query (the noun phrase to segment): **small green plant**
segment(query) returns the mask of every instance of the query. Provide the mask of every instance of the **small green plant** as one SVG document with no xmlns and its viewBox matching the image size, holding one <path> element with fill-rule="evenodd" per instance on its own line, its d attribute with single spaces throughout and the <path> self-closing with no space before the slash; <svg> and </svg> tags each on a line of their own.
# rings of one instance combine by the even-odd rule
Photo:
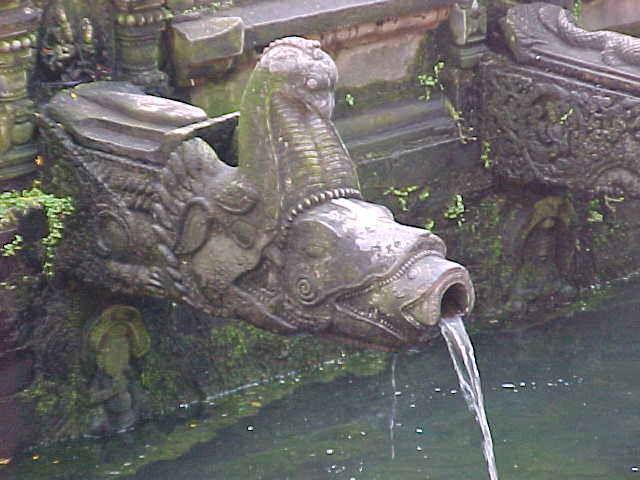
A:
<svg viewBox="0 0 640 480">
<path fill-rule="evenodd" d="M 572 106 L 568 111 L 561 115 L 559 122 L 560 125 L 564 125 L 574 112 L 574 110 Z"/>
<path fill-rule="evenodd" d="M 423 201 L 430 197 L 430 192 L 428 188 L 429 187 L 424 187 L 420 192 L 418 195 L 418 199 L 422 201 Z"/>
<path fill-rule="evenodd" d="M 354 96 L 350 93 L 347 93 L 345 96 L 345 102 L 351 107 L 353 107 L 355 104 L 355 100 Z"/>
<path fill-rule="evenodd" d="M 491 150 L 491 146 L 490 142 L 486 141 L 482 141 L 482 148 L 481 152 L 480 159 L 484 168 L 490 168 L 492 164 L 492 162 L 490 156 Z"/>
<path fill-rule="evenodd" d="M 431 219 L 427 219 L 423 225 L 423 228 L 429 230 L 433 230 L 435 226 L 435 220 Z"/>
<path fill-rule="evenodd" d="M 444 106 L 450 116 L 454 122 L 457 128 L 458 132 L 458 137 L 461 143 L 465 144 L 471 141 L 476 141 L 478 137 L 471 135 L 474 129 L 474 128 L 465 124 L 465 121 L 460 112 L 456 110 L 451 102 L 447 99 L 445 99 Z"/>
<path fill-rule="evenodd" d="M 583 4 L 583 0 L 574 0 L 571 10 L 571 11 L 574 21 L 579 19 L 582 13 Z"/>
<path fill-rule="evenodd" d="M 464 217 L 465 207 L 463 199 L 463 196 L 459 194 L 454 194 L 451 198 L 443 214 L 444 218 L 451 220 L 455 220 L 460 227 L 464 221 Z"/>
<path fill-rule="evenodd" d="M 6 244 L 2 247 L 2 256 L 11 256 L 15 255 L 18 251 L 22 249 L 22 243 L 23 239 L 21 235 L 16 234 L 13 239 L 10 243 Z"/>
<path fill-rule="evenodd" d="M 18 210 L 25 213 L 30 208 L 42 207 L 47 218 L 49 234 L 41 240 L 44 247 L 44 255 L 43 272 L 47 275 L 52 276 L 53 260 L 55 256 L 55 248 L 62 237 L 62 233 L 64 228 L 63 219 L 75 211 L 70 197 L 60 197 L 42 192 L 35 183 L 30 190 L 0 192 L 0 227 L 16 220 L 11 210 Z M 22 239 L 20 235 L 15 235 L 14 239 L 9 243 L 3 246 L 1 250 L 3 256 L 11 256 L 16 254 L 22 246 Z"/>
<path fill-rule="evenodd" d="M 411 193 L 415 191 L 419 188 L 416 184 L 408 187 L 401 188 L 391 187 L 384 191 L 383 195 L 387 196 L 388 195 L 394 196 L 397 200 L 400 206 L 401 211 L 408 211 L 408 198 Z"/>
<path fill-rule="evenodd" d="M 598 223 L 603 222 L 604 218 L 601 212 L 598 210 L 600 206 L 600 199 L 594 199 L 589 202 L 589 207 L 587 219 L 587 222 L 592 223 Z"/>
<path fill-rule="evenodd" d="M 604 203 L 605 205 L 610 211 L 615 212 L 616 208 L 615 203 L 620 203 L 624 202 L 625 198 L 623 195 L 616 197 L 610 196 L 605 194 L 603 198 Z"/>
<path fill-rule="evenodd" d="M 587 222 L 594 223 L 599 223 L 603 222 L 604 218 L 602 214 L 599 211 L 595 210 L 589 210 L 587 220 Z"/>
<path fill-rule="evenodd" d="M 444 88 L 440 80 L 440 74 L 444 68 L 445 64 L 443 61 L 438 61 L 433 67 L 433 74 L 419 74 L 417 77 L 419 85 L 424 88 L 424 95 L 418 97 L 426 101 L 430 100 L 432 93 L 432 89 L 437 88 L 443 90 Z"/>
</svg>

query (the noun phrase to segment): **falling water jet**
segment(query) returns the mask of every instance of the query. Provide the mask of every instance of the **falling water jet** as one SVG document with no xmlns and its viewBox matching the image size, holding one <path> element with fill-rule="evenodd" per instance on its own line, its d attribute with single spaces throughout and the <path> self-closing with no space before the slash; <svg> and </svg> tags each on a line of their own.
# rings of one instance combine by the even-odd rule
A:
<svg viewBox="0 0 640 480">
<path fill-rule="evenodd" d="M 442 318 L 440 325 L 441 331 L 446 343 L 456 372 L 458 376 L 460 386 L 469 409 L 474 413 L 481 430 L 483 438 L 482 447 L 488 470 L 490 480 L 498 480 L 498 476 L 493 447 L 493 443 L 489 426 L 486 415 L 478 370 L 472 344 L 467 333 L 461 315 L 447 313 L 446 317 Z"/>
<path fill-rule="evenodd" d="M 391 380 L 392 404 L 389 421 L 389 434 L 391 449 L 391 459 L 394 460 L 395 456 L 394 430 L 396 421 L 397 404 L 396 385 L 396 375 L 397 353 L 393 353 L 392 357 L 391 366 Z"/>
</svg>

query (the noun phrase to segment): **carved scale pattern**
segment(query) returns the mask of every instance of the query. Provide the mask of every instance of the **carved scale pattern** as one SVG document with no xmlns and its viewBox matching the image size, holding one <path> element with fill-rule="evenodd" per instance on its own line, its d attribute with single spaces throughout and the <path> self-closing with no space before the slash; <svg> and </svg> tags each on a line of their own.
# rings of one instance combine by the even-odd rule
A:
<svg viewBox="0 0 640 480">
<path fill-rule="evenodd" d="M 556 8 L 541 8 L 539 15 L 541 21 L 553 31 L 557 30 L 558 34 L 568 43 L 578 47 L 601 50 L 603 61 L 608 64 L 612 64 L 624 62 L 634 65 L 640 65 L 640 40 L 631 36 L 609 31 L 589 31 L 576 26 L 571 17 L 571 13 L 561 8 L 556 16 Z"/>
</svg>

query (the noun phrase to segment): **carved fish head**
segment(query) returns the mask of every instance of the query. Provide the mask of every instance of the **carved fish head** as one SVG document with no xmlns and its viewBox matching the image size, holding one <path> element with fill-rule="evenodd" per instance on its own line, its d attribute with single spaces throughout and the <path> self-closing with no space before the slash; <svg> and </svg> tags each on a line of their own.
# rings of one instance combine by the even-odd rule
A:
<svg viewBox="0 0 640 480">
<path fill-rule="evenodd" d="M 310 332 L 358 344 L 386 349 L 396 349 L 426 341 L 442 315 L 469 312 L 475 295 L 465 268 L 445 259 L 445 246 L 439 238 L 428 231 L 397 224 L 388 209 L 362 201 L 356 167 L 330 119 L 333 108 L 333 91 L 337 77 L 335 64 L 315 41 L 294 37 L 275 41 L 265 50 L 250 79 L 244 95 L 239 126 L 239 173 L 254 185 L 262 200 L 260 208 L 264 213 L 263 230 L 273 232 L 273 240 L 263 251 L 263 261 L 253 270 L 237 278 L 233 286 L 235 314 L 261 327 L 281 333 Z"/>
<path fill-rule="evenodd" d="M 287 260 L 283 268 L 284 296 L 281 314 L 287 322 L 301 329 L 359 344 L 390 349 L 399 348 L 423 342 L 432 336 L 432 328 L 437 325 L 441 317 L 457 313 L 464 314 L 471 310 L 474 300 L 474 290 L 465 268 L 444 258 L 445 246 L 441 239 L 428 231 L 395 223 L 390 211 L 385 207 L 353 199 L 340 198 L 318 205 L 296 218 L 287 236 Z"/>
</svg>

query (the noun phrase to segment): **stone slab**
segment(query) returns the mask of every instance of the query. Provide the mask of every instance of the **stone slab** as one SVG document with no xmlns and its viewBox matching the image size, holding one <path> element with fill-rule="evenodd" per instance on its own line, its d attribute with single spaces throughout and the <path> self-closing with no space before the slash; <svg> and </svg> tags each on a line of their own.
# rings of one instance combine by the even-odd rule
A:
<svg viewBox="0 0 640 480">
<path fill-rule="evenodd" d="M 96 82 L 82 85 L 70 91 L 64 91 L 55 96 L 46 108 L 46 113 L 51 119 L 64 125 L 78 143 L 84 146 L 109 153 L 156 163 L 162 163 L 168 153 L 182 141 L 200 130 L 207 129 L 220 120 L 210 119 L 202 109 L 175 101 L 143 94 L 140 88 L 124 82 Z"/>
<path fill-rule="evenodd" d="M 355 88 L 362 87 L 377 81 L 390 82 L 403 80 L 411 73 L 420 53 L 420 48 L 424 37 L 424 33 L 405 33 L 397 36 L 343 50 L 338 53 L 335 59 L 336 64 L 340 73 L 340 86 L 346 88 Z"/>
<path fill-rule="evenodd" d="M 200 65 L 220 59 L 240 55 L 244 48 L 244 25 L 241 17 L 215 17 L 213 18 L 195 18 L 188 21 L 175 22 L 171 24 L 170 32 L 171 36 L 174 62 L 178 79 L 183 80 L 189 75 L 190 67 L 194 65 Z"/>
<path fill-rule="evenodd" d="M 249 49 L 263 46 L 278 38 L 293 35 L 306 35 L 334 29 L 338 26 L 343 27 L 390 18 L 394 18 L 440 8 L 453 6 L 454 0 L 325 0 L 321 1 L 273 0 L 225 10 L 219 14 L 211 13 L 211 15 L 237 16 L 243 19 L 245 26 L 245 48 Z"/>
</svg>

